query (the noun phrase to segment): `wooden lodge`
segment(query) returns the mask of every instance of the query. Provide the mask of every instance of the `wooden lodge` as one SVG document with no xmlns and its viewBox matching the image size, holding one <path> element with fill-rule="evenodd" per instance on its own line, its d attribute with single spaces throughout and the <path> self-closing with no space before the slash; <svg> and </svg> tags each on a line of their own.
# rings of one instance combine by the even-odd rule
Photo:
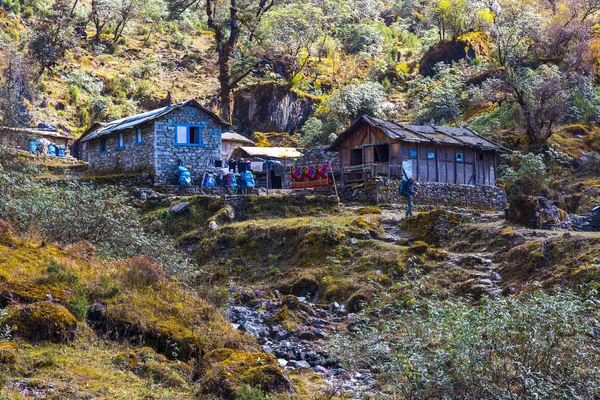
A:
<svg viewBox="0 0 600 400">
<path fill-rule="evenodd" d="M 508 152 L 506 148 L 487 139 L 467 128 L 425 125 L 421 126 L 399 124 L 365 115 L 358 119 L 345 131 L 338 136 L 327 151 L 338 151 L 343 182 L 347 185 L 369 180 L 377 176 L 385 176 L 391 178 L 414 177 L 416 181 L 474 185 L 496 186 L 496 182 L 499 153 Z"/>
</svg>

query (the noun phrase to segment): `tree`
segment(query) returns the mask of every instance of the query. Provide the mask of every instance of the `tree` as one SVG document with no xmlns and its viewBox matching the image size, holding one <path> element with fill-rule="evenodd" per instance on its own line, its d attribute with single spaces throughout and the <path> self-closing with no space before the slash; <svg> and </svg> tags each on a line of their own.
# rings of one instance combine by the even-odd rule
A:
<svg viewBox="0 0 600 400">
<path fill-rule="evenodd" d="M 245 78 L 257 67 L 258 63 L 249 62 L 240 45 L 240 41 L 253 41 L 254 33 L 261 19 L 276 5 L 276 0 L 174 0 L 168 3 L 172 15 L 178 15 L 187 10 L 198 10 L 199 6 L 203 5 L 207 21 L 208 28 L 214 32 L 214 37 L 218 59 L 219 98 L 222 118 L 227 121 L 231 121 L 233 102 L 233 92 L 240 82 Z M 238 65 L 233 66 L 236 60 Z"/>
<path fill-rule="evenodd" d="M 365 83 L 347 85 L 340 90 L 331 95 L 326 104 L 333 115 L 340 120 L 341 124 L 346 124 L 350 120 L 354 120 L 363 115 L 368 114 L 375 116 L 380 116 L 381 108 L 380 106 L 385 97 L 385 91 L 381 84 L 374 82 L 363 82 Z"/>
<path fill-rule="evenodd" d="M 545 148 L 548 140 L 553 133 L 553 128 L 565 118 L 568 108 L 569 92 L 565 75 L 558 67 L 542 65 L 538 69 L 522 68 L 508 72 L 506 81 L 516 102 L 520 106 L 525 124 L 526 136 L 530 145 L 537 151 Z"/>
<path fill-rule="evenodd" d="M 9 50 L 3 57 L 6 66 L 2 72 L 2 80 L 0 84 L 0 96 L 3 100 L 0 103 L 0 114 L 2 117 L 2 123 L 7 126 L 22 126 L 27 125 L 31 120 L 31 115 L 27 111 L 24 100 L 30 99 L 33 91 L 31 83 L 33 79 L 30 66 L 22 55 L 13 50 Z"/>
<path fill-rule="evenodd" d="M 159 1 L 151 1 L 149 2 L 141 0 L 120 0 L 119 4 L 116 10 L 116 25 L 114 31 L 113 41 L 116 43 L 120 38 L 129 22 L 141 16 L 151 16 L 157 6 L 162 8 L 163 4 Z"/>
<path fill-rule="evenodd" d="M 279 58 L 281 62 L 290 67 L 292 79 L 296 74 L 300 73 L 313 53 L 313 47 L 323 34 L 321 29 L 324 17 L 321 9 L 309 3 L 292 3 L 280 7 L 276 7 L 264 17 L 259 26 L 260 39 L 259 39 L 263 54 L 270 58 Z"/>
<path fill-rule="evenodd" d="M 116 18 L 118 10 L 118 5 L 116 0 L 91 0 L 91 8 L 90 19 L 93 23 L 95 28 L 94 42 L 96 43 L 100 42 L 102 33 L 105 27 Z"/>
<path fill-rule="evenodd" d="M 34 78 L 34 83 L 37 83 L 46 70 L 50 70 L 57 65 L 65 56 L 66 52 L 74 46 L 75 42 L 75 38 L 73 32 L 73 20 L 71 17 L 71 5 L 69 1 L 65 0 L 55 2 L 47 16 L 38 20 L 33 29 L 32 38 L 28 44 L 30 58 L 39 65 L 39 69 Z"/>
</svg>

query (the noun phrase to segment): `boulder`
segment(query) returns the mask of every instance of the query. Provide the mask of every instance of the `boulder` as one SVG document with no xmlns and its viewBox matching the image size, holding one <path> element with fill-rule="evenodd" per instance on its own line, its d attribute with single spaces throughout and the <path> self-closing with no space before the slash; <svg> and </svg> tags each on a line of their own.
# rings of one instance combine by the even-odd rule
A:
<svg viewBox="0 0 600 400">
<path fill-rule="evenodd" d="M 507 221 L 519 224 L 534 229 L 546 229 L 556 227 L 567 227 L 569 219 L 566 213 L 548 200 L 542 197 L 520 195 L 515 197 L 510 203 L 509 207 L 506 209 L 505 214 Z"/>
<path fill-rule="evenodd" d="M 440 62 L 448 64 L 462 60 L 470 61 L 476 58 L 488 58 L 492 52 L 492 43 L 488 35 L 483 32 L 470 32 L 458 36 L 450 40 L 442 40 L 428 50 L 421 59 L 419 65 L 419 73 L 424 76 L 433 76 L 435 73 L 434 66 Z"/>
<path fill-rule="evenodd" d="M 235 216 L 235 211 L 233 207 L 229 205 L 222 208 L 213 216 L 207 222 L 215 222 L 218 226 L 223 225 L 234 220 Z"/>
<path fill-rule="evenodd" d="M 293 389 L 289 379 L 285 374 L 275 356 L 265 353 L 252 353 L 224 348 L 220 348 L 209 352 L 203 357 L 194 372 L 193 378 L 200 381 L 202 390 L 207 394 L 215 395 L 223 399 L 234 399 L 240 394 L 244 386 L 256 387 L 269 392 L 291 393 Z"/>
<path fill-rule="evenodd" d="M 179 214 L 185 211 L 189 208 L 190 203 L 188 202 L 182 202 L 172 207 L 170 211 L 175 214 Z"/>
<path fill-rule="evenodd" d="M 17 361 L 17 357 L 18 343 L 10 341 L 12 342 L 6 342 L 0 343 L 0 364 L 13 364 Z"/>
<path fill-rule="evenodd" d="M 407 230 L 414 235 L 420 240 L 432 245 L 438 245 L 448 240 L 451 236 L 451 231 L 463 222 L 463 218 L 458 214 L 439 209 L 425 213 L 421 213 L 413 217 L 403 219 L 400 223 L 400 227 Z"/>
<path fill-rule="evenodd" d="M 77 320 L 67 309 L 60 305 L 46 301 L 42 301 L 14 309 L 10 313 L 4 320 L 0 321 L 0 325 L 7 325 L 13 327 L 13 333 L 18 336 L 37 341 L 45 340 L 57 343 L 68 341 L 72 341 L 76 336 Z"/>
</svg>

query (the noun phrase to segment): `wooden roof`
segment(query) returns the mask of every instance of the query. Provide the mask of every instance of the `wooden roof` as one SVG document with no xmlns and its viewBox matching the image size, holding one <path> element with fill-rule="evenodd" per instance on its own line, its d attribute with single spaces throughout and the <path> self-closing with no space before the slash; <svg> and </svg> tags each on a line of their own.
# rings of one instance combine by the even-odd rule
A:
<svg viewBox="0 0 600 400">
<path fill-rule="evenodd" d="M 451 145 L 472 147 L 484 150 L 503 152 L 511 151 L 467 128 L 445 126 L 425 125 L 416 125 L 400 124 L 390 121 L 364 115 L 357 120 L 347 129 L 339 135 L 333 143 L 329 146 L 328 151 L 338 151 L 343 143 L 350 134 L 360 128 L 361 125 L 366 124 L 379 129 L 393 141 L 400 141 L 418 143 L 425 143 L 441 145 Z"/>
</svg>

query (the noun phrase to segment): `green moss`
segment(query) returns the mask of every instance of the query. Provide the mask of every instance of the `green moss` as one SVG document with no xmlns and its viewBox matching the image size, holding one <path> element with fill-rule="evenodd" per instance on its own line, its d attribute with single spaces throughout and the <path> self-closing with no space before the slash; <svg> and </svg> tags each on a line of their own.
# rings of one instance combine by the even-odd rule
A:
<svg viewBox="0 0 600 400">
<path fill-rule="evenodd" d="M 230 347 L 237 348 L 252 347 L 251 341 L 234 330 L 216 309 L 203 300 L 190 293 L 178 288 L 173 283 L 165 283 L 123 293 L 108 302 L 105 315 L 97 322 L 103 329 L 116 332 L 130 340 L 140 341 L 170 358 L 188 361 L 192 356 L 204 354 L 217 347 Z"/>
<path fill-rule="evenodd" d="M 416 216 L 402 220 L 400 226 L 416 236 L 420 240 L 430 244 L 436 245 L 441 244 L 450 238 L 453 230 L 463 222 L 462 218 L 457 214 L 438 209 L 427 213 L 421 213 Z"/>
<path fill-rule="evenodd" d="M 279 366 L 276 359 L 273 355 L 264 353 L 252 353 L 236 351 L 229 349 L 216 349 L 204 356 L 195 372 L 195 376 L 200 379 L 202 389 L 207 394 L 217 395 L 222 398 L 231 399 L 241 392 L 245 384 L 265 391 L 292 392 L 292 384 Z"/>
<path fill-rule="evenodd" d="M 410 252 L 414 254 L 425 254 L 429 249 L 429 245 L 426 243 L 422 241 L 417 241 L 413 243 L 413 244 L 409 249 Z"/>
<path fill-rule="evenodd" d="M 9 316 L 2 321 L 0 323 L 13 327 L 13 333 L 21 337 L 36 341 L 42 340 L 46 340 L 54 342 L 72 341 L 76 337 L 77 322 L 74 316 L 65 308 L 57 304 L 49 302 L 39 302 L 21 307 L 17 307 L 11 310 Z"/>
<path fill-rule="evenodd" d="M 19 346 L 16 342 L 0 342 L 0 364 L 12 364 L 16 363 L 18 355 L 17 351 Z"/>
</svg>

